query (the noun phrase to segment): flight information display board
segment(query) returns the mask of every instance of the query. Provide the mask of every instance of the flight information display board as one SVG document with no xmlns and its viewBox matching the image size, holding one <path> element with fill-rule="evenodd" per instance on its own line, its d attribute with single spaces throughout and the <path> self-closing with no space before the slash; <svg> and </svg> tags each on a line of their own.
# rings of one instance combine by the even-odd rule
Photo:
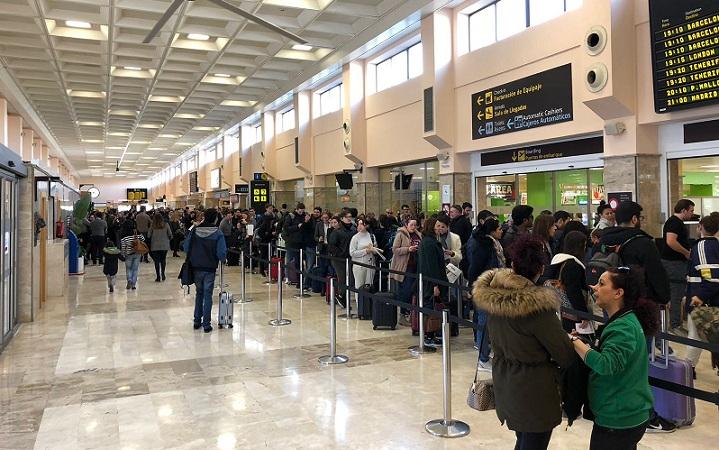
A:
<svg viewBox="0 0 719 450">
<path fill-rule="evenodd" d="M 650 15 L 655 108 L 656 113 L 662 113 L 719 103 L 719 2 L 715 0 L 650 0 Z"/>
</svg>

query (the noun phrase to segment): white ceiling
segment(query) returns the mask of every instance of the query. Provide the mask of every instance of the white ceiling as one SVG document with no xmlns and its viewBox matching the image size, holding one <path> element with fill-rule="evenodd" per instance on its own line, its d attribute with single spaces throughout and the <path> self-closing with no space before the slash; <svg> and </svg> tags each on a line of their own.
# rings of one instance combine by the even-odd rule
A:
<svg viewBox="0 0 719 450">
<path fill-rule="evenodd" d="M 313 47 L 311 51 L 292 50 L 294 42 L 203 0 L 186 1 L 150 44 L 142 44 L 143 39 L 172 2 L 167 0 L 0 0 L 0 61 L 54 136 L 80 175 L 99 176 L 113 174 L 116 161 L 121 158 L 125 174 L 132 176 L 150 175 L 165 167 L 181 153 L 226 126 L 230 125 L 287 92 L 289 84 L 313 76 L 322 60 L 337 59 L 346 55 L 338 50 L 361 35 L 364 41 L 370 40 L 368 34 L 394 16 L 404 13 L 410 5 L 415 11 L 431 2 L 392 0 L 293 0 L 227 1 L 306 39 Z M 205 42 L 187 39 L 190 32 L 211 36 Z M 90 30 L 71 26 L 66 21 L 89 22 Z M 215 77 L 216 73 L 231 77 Z"/>
</svg>

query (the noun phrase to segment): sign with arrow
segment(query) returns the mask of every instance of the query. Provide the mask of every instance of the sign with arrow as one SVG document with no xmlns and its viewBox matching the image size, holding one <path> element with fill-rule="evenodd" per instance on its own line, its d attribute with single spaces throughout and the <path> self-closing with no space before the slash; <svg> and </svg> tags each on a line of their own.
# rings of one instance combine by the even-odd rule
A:
<svg viewBox="0 0 719 450">
<path fill-rule="evenodd" d="M 522 79 L 472 94 L 472 139 L 474 140 L 496 135 L 556 124 L 573 120 L 572 82 L 571 63 L 563 66 L 545 71 Z"/>
</svg>

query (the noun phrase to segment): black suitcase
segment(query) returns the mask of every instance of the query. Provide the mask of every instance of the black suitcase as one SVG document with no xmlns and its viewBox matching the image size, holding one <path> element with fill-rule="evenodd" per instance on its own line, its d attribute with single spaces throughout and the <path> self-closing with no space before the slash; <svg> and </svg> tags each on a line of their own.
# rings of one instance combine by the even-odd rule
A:
<svg viewBox="0 0 719 450">
<path fill-rule="evenodd" d="M 311 290 L 315 293 L 323 293 L 325 289 L 325 283 L 324 279 L 325 275 L 323 268 L 318 266 L 310 269 L 309 272 L 313 277 L 323 278 L 322 279 L 310 278 L 306 284 L 311 284 Z"/>
<path fill-rule="evenodd" d="M 397 323 L 397 307 L 393 304 L 383 302 L 380 298 L 376 298 L 372 306 L 372 317 L 373 329 L 376 330 L 379 328 L 390 328 L 391 330 L 395 330 Z M 388 298 L 394 300 L 394 293 L 379 293 L 378 296 Z"/>
<path fill-rule="evenodd" d="M 371 285 L 366 285 L 359 289 L 358 302 L 358 318 L 361 320 L 368 320 L 372 319 L 372 298 L 365 294 L 371 293 Z"/>
</svg>

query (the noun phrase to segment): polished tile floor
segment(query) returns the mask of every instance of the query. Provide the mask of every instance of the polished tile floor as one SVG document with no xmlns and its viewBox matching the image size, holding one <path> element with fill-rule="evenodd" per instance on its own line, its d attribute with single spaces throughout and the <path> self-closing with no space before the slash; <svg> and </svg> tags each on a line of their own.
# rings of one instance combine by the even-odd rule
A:
<svg viewBox="0 0 719 450">
<path fill-rule="evenodd" d="M 467 408 L 465 401 L 476 359 L 468 328 L 453 343 L 452 361 L 453 417 L 471 424 L 470 436 L 451 440 L 434 437 L 424 431 L 424 423 L 442 416 L 441 354 L 413 358 L 405 349 L 416 342 L 407 328 L 400 327 L 395 331 L 373 331 L 370 321 L 338 320 L 338 351 L 351 357 L 349 364 L 322 368 L 316 359 L 329 351 L 328 306 L 317 294 L 302 300 L 293 299 L 296 289 L 285 291 L 284 312 L 293 324 L 275 329 L 266 323 L 276 315 L 276 286 L 266 287 L 258 276 L 248 275 L 247 292 L 254 302 L 235 306 L 235 328 L 206 334 L 192 329 L 193 295 L 185 296 L 174 278 L 179 269 L 179 258 L 171 258 L 167 283 L 155 283 L 152 264 L 143 264 L 137 291 L 125 291 L 122 271 L 115 294 L 108 294 L 100 266 L 89 266 L 85 275 L 71 279 L 68 296 L 48 301 L 36 322 L 24 325 L 0 357 L 0 449 L 119 449 L 344 448 L 368 449 L 513 448 L 514 434 L 500 426 L 493 411 L 479 413 Z M 646 435 L 640 449 L 701 449 L 713 447 L 719 416 L 716 407 L 697 401 L 698 417 L 694 425 L 670 435 Z M 551 449 L 586 449 L 592 424 L 581 420 L 567 430 L 565 424 L 555 429 Z M 716 389 L 719 378 L 712 373 L 705 353 L 699 372 L 699 388 Z M 239 269 L 228 268 L 229 289 L 240 296 Z"/>
</svg>

